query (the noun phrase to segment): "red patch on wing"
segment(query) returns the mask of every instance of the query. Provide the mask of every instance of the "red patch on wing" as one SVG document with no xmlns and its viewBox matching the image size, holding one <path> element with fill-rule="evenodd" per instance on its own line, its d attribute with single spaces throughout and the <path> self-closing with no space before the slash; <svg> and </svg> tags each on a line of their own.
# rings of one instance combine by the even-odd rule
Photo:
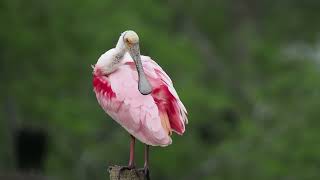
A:
<svg viewBox="0 0 320 180">
<path fill-rule="evenodd" d="M 111 99 L 111 98 L 116 97 L 116 94 L 113 92 L 110 84 L 107 77 L 105 76 L 100 76 L 94 75 L 93 78 L 93 86 L 96 93 L 101 93 L 105 95 L 107 97 Z"/>
<path fill-rule="evenodd" d="M 180 118 L 180 112 L 177 101 L 173 95 L 169 91 L 167 86 L 162 84 L 157 88 L 153 90 L 152 94 L 151 94 L 154 99 L 155 102 L 158 107 L 159 111 L 163 112 L 163 111 L 167 113 L 169 120 L 171 128 L 176 132 L 181 135 L 184 131 L 184 125 L 181 119 Z"/>
</svg>

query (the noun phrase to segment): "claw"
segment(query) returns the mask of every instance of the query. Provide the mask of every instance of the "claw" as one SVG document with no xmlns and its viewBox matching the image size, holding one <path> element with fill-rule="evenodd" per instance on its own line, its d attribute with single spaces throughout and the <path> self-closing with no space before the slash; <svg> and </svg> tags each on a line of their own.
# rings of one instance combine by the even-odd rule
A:
<svg viewBox="0 0 320 180">
<path fill-rule="evenodd" d="M 146 180 L 150 180 L 150 171 L 148 167 L 144 167 L 144 168 L 139 169 L 139 171 L 143 171 L 143 173 L 145 177 Z"/>
<path fill-rule="evenodd" d="M 118 175 L 118 180 L 120 180 L 120 178 L 122 171 L 126 170 L 130 170 L 135 169 L 135 166 L 133 165 L 131 166 L 124 166 L 120 167 Z"/>
<path fill-rule="evenodd" d="M 150 172 L 148 167 L 146 168 L 144 168 L 144 172 L 146 180 L 150 180 Z"/>
</svg>

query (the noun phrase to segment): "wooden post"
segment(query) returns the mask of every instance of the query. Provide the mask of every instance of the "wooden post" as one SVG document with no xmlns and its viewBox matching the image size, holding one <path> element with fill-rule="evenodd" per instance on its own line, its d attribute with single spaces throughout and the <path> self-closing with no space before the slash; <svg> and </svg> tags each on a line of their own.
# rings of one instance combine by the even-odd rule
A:
<svg viewBox="0 0 320 180">
<path fill-rule="evenodd" d="M 131 169 L 132 170 L 125 169 L 120 172 L 122 173 L 119 173 L 121 166 L 120 166 L 114 165 L 116 166 L 110 166 L 108 170 L 108 171 L 110 175 L 110 180 L 144 180 L 146 179 L 144 174 L 143 170 Z M 119 177 L 120 175 L 120 179 Z"/>
</svg>

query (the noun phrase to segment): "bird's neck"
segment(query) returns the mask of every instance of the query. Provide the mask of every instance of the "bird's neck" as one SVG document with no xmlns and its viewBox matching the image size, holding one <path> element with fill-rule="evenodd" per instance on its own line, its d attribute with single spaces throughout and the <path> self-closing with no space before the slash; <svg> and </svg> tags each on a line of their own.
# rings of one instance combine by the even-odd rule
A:
<svg viewBox="0 0 320 180">
<path fill-rule="evenodd" d="M 118 52 L 123 54 L 123 56 L 126 51 L 126 49 L 125 45 L 123 41 L 123 36 L 122 34 L 119 38 L 115 48 Z"/>
<path fill-rule="evenodd" d="M 126 48 L 121 35 L 120 37 L 116 46 L 116 47 L 108 51 L 100 57 L 98 61 L 95 66 L 94 70 L 94 74 L 97 75 L 107 75 L 113 72 L 120 66 L 123 59 L 123 57 L 126 52 Z"/>
<path fill-rule="evenodd" d="M 114 55 L 112 60 L 111 58 L 112 64 L 113 64 L 115 69 L 112 70 L 114 70 L 120 65 L 126 52 L 127 51 L 124 43 L 122 39 L 122 37 L 121 35 L 116 46 L 114 49 Z"/>
<path fill-rule="evenodd" d="M 119 39 L 115 48 L 114 49 L 114 59 L 110 60 L 113 61 L 113 64 L 120 64 L 122 59 L 123 59 L 123 57 L 127 50 L 123 41 L 122 34 L 119 38 Z"/>
</svg>

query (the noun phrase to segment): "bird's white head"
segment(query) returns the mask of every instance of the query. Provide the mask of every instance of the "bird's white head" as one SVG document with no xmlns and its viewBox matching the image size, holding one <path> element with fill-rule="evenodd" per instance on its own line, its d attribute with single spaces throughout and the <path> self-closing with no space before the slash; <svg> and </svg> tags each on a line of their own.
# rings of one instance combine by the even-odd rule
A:
<svg viewBox="0 0 320 180">
<path fill-rule="evenodd" d="M 123 40 L 126 46 L 129 47 L 133 45 L 134 44 L 139 43 L 139 38 L 136 32 L 135 32 L 131 30 L 127 30 L 129 31 L 125 31 L 123 34 Z"/>
</svg>

